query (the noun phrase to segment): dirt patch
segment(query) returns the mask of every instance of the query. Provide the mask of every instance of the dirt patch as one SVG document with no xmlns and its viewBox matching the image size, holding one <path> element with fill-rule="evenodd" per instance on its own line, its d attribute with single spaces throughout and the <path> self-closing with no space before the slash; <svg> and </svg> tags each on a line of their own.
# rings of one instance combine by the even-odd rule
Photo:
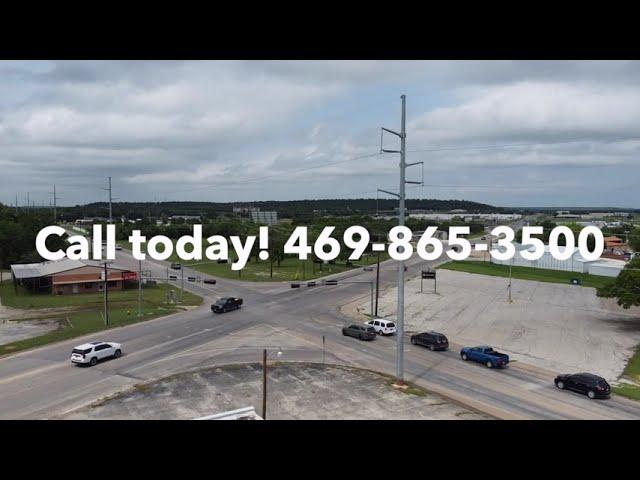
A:
<svg viewBox="0 0 640 480">
<path fill-rule="evenodd" d="M 9 320 L 0 322 L 0 345 L 6 344 L 21 340 L 46 334 L 59 328 L 59 320 L 35 320 L 13 321 Z"/>
<path fill-rule="evenodd" d="M 267 419 L 483 419 L 487 418 L 415 385 L 403 390 L 394 388 L 391 377 L 371 371 L 342 366 L 307 363 L 276 363 L 269 368 Z M 98 402 L 66 415 L 70 419 L 190 419 L 245 407 L 253 406 L 260 415 L 262 402 L 262 365 L 257 363 L 215 367 L 174 375 L 152 383 L 137 385 L 131 390 Z"/>
</svg>

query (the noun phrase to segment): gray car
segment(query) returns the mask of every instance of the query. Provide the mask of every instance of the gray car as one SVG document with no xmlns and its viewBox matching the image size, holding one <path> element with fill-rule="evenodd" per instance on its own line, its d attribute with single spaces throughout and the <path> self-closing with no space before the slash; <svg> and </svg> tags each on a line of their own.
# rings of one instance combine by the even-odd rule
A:
<svg viewBox="0 0 640 480">
<path fill-rule="evenodd" d="M 376 332 L 374 328 L 369 326 L 363 325 L 359 325 L 355 324 L 343 328 L 342 332 L 344 336 L 349 336 L 363 340 L 368 341 L 376 339 Z"/>
</svg>

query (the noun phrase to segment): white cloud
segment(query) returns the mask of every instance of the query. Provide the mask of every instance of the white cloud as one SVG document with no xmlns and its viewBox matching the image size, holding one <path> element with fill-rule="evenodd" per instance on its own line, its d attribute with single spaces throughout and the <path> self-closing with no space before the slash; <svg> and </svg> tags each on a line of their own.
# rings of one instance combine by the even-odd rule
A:
<svg viewBox="0 0 640 480">
<path fill-rule="evenodd" d="M 152 193 L 182 190 L 180 198 L 216 200 L 243 199 L 249 194 L 266 198 L 297 198 L 376 189 L 397 183 L 397 156 L 386 156 L 336 163 L 378 151 L 379 125 L 395 128 L 376 108 L 384 101 L 391 105 L 403 91 L 409 94 L 408 148 L 410 161 L 424 160 L 427 177 L 433 184 L 470 185 L 501 185 L 515 171 L 538 194 L 547 178 L 547 195 L 557 194 L 558 179 L 548 178 L 571 171 L 572 182 L 565 185 L 567 191 L 593 182 L 593 168 L 626 169 L 626 182 L 637 173 L 640 140 L 640 62 L 415 62 L 411 61 L 209 62 L 125 62 L 0 63 L 0 134 L 0 199 L 11 199 L 13 190 L 26 191 L 38 183 L 44 193 L 46 183 L 68 184 L 71 190 L 65 201 L 97 201 L 94 187 L 81 188 L 77 185 L 94 185 L 110 174 L 127 194 L 141 200 Z M 464 193 L 480 200 L 492 198 L 488 189 L 453 187 L 436 192 L 445 198 Z M 495 196 L 505 193 L 498 203 L 518 203 L 519 197 L 494 187 Z M 473 145 L 528 144 L 524 146 L 494 149 L 462 149 Z M 218 188 L 206 189 L 207 185 L 228 185 L 222 199 Z M 602 180 L 608 188 L 615 187 L 615 175 Z M 243 179 L 270 179 L 242 186 Z M 446 151 L 410 152 L 440 147 Z"/>
<path fill-rule="evenodd" d="M 521 82 L 513 85 L 493 87 L 485 91 L 478 91 L 475 97 L 454 106 L 438 108 L 419 116 L 410 122 L 409 129 L 415 142 L 435 144 L 467 143 L 477 141 L 491 142 L 508 140 L 531 141 L 554 141 L 589 139 L 596 140 L 610 140 L 624 138 L 640 138 L 640 89 L 629 87 L 597 86 L 578 84 Z"/>
</svg>

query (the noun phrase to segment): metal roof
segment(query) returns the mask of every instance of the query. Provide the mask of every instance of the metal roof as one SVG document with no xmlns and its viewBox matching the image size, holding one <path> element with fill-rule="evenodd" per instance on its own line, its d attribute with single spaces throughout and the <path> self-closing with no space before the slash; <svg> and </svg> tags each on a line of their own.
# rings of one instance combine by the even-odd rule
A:
<svg viewBox="0 0 640 480">
<path fill-rule="evenodd" d="M 18 279 L 42 277 L 55 274 L 74 269 L 80 268 L 86 266 L 81 261 L 65 258 L 58 261 L 26 264 L 19 264 L 11 265 L 11 268 L 14 278 Z"/>
<path fill-rule="evenodd" d="M 65 258 L 58 261 L 26 264 L 17 264 L 11 265 L 11 270 L 15 279 L 35 278 L 53 275 L 87 266 L 101 267 L 101 262 L 92 260 L 82 261 Z M 119 270 L 128 271 L 129 269 L 110 264 L 107 269 L 112 270 Z"/>
</svg>

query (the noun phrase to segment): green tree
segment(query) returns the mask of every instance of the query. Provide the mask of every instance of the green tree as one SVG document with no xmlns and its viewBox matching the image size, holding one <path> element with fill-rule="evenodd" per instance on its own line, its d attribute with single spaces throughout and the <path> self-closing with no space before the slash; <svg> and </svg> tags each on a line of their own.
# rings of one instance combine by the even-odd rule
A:
<svg viewBox="0 0 640 480">
<path fill-rule="evenodd" d="M 640 252 L 640 227 L 637 227 L 632 230 L 631 230 L 629 235 L 628 238 L 628 243 L 631 249 L 635 252 Z"/>
<path fill-rule="evenodd" d="M 616 298 L 619 305 L 626 309 L 632 306 L 640 306 L 640 257 L 636 257 L 629 262 L 612 283 L 599 289 L 597 293 L 600 297 Z"/>
</svg>

